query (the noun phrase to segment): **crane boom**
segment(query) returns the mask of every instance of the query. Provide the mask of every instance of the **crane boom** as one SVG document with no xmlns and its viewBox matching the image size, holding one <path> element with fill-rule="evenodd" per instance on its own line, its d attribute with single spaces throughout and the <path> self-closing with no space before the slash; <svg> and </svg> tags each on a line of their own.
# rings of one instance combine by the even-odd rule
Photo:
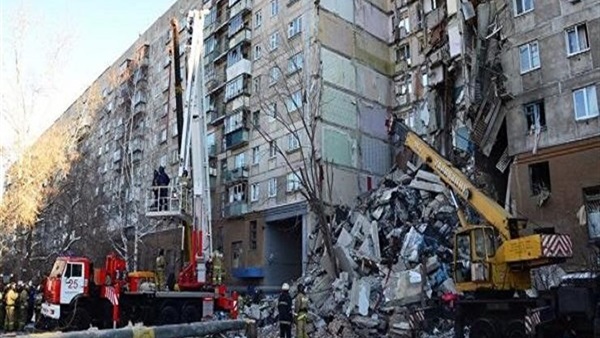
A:
<svg viewBox="0 0 600 338">
<path fill-rule="evenodd" d="M 458 194 L 475 209 L 479 211 L 481 215 L 490 225 L 494 226 L 505 240 L 516 237 L 514 233 L 511 235 L 509 225 L 512 215 L 497 203 L 474 186 L 466 176 L 462 172 L 430 146 L 415 133 L 410 130 L 405 124 L 399 123 L 394 123 L 395 129 L 395 134 L 399 136 L 401 142 L 408 147 L 432 169 L 450 188 Z"/>
<path fill-rule="evenodd" d="M 458 207 L 458 213 L 461 225 L 455 234 L 454 249 L 455 278 L 457 282 L 457 288 L 462 291 L 499 290 L 527 290 L 530 286 L 529 270 L 536 267 L 559 263 L 572 256 L 572 243 L 568 235 L 554 233 L 554 229 L 545 229 L 541 232 L 523 236 L 518 232 L 527 224 L 527 220 L 515 218 L 492 199 L 474 186 L 465 175 L 405 125 L 392 117 L 387 121 L 388 133 L 397 135 L 400 143 L 410 149 L 420 158 L 457 194 L 480 214 L 488 224 L 469 224 Z"/>
</svg>

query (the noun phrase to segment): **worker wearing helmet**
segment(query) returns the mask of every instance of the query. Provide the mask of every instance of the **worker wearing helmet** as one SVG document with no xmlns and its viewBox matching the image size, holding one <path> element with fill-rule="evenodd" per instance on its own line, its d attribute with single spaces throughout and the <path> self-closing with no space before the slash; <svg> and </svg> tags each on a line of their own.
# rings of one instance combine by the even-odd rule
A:
<svg viewBox="0 0 600 338">
<path fill-rule="evenodd" d="M 296 324 L 296 338 L 308 338 L 306 330 L 308 315 L 308 310 L 309 300 L 305 292 L 304 284 L 298 284 L 298 292 L 295 304 Z"/>
<path fill-rule="evenodd" d="M 213 255 L 212 270 L 213 268 L 213 285 L 220 285 L 222 282 L 222 255 L 219 251 L 215 251 Z"/>
<path fill-rule="evenodd" d="M 160 249 L 158 255 L 156 259 L 156 287 L 158 291 L 164 290 L 165 284 L 165 272 L 166 262 L 164 256 L 164 250 Z"/>
<path fill-rule="evenodd" d="M 281 293 L 278 300 L 279 323 L 280 331 L 280 338 L 291 338 L 291 329 L 293 317 L 292 310 L 292 300 L 289 291 L 290 287 L 288 283 L 283 283 L 281 289 Z"/>
<path fill-rule="evenodd" d="M 18 301 L 18 331 L 23 331 L 25 327 L 29 320 L 28 315 L 28 310 L 29 294 L 28 289 L 25 284 L 21 283 L 20 287 L 20 291 Z"/>
<path fill-rule="evenodd" d="M 15 311 L 16 303 L 19 297 L 16 291 L 16 287 L 15 283 L 11 283 L 5 299 L 6 308 L 5 331 L 9 332 L 15 330 L 16 319 L 16 315 Z"/>
</svg>

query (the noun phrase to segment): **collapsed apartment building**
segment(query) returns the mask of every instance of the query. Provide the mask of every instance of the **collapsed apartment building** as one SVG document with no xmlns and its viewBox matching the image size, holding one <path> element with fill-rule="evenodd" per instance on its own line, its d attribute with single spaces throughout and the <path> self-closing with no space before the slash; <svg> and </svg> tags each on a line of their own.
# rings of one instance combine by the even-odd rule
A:
<svg viewBox="0 0 600 338">
<path fill-rule="evenodd" d="M 396 0 L 395 5 L 394 28 L 396 43 L 395 91 L 398 105 L 394 113 L 430 142 L 446 157 L 469 172 L 470 178 L 491 196 L 500 201 L 515 215 L 528 218 L 540 226 L 555 226 L 561 231 L 569 233 L 580 243 L 586 244 L 588 235 L 582 226 L 589 222 L 598 222 L 600 194 L 600 157 L 598 103 L 595 83 L 599 82 L 598 49 L 589 37 L 599 30 L 600 1 L 548 1 L 541 5 L 528 0 L 500 1 L 478 1 L 428 0 L 418 1 Z M 590 258 L 585 245 L 581 245 L 575 255 L 581 261 Z M 573 176 L 567 173 L 573 170 L 581 174 Z M 404 156 L 398 163 L 407 162 Z"/>
</svg>

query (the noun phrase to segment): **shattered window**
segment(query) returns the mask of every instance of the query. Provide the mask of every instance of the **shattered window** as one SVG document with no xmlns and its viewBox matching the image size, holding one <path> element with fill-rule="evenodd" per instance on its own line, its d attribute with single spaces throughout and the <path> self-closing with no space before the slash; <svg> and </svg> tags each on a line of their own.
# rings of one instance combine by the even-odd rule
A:
<svg viewBox="0 0 600 338">
<path fill-rule="evenodd" d="M 545 129 L 546 125 L 546 121 L 544 108 L 544 104 L 543 100 L 525 104 L 524 109 L 527 121 L 527 125 L 528 131 L 532 131 Z"/>
<path fill-rule="evenodd" d="M 529 170 L 530 186 L 532 195 L 534 196 L 542 194 L 544 192 L 548 193 L 551 192 L 551 183 L 549 167 L 549 163 L 547 161 L 529 165 Z"/>
<path fill-rule="evenodd" d="M 589 239 L 600 239 L 600 186 L 591 187 L 583 189 L 586 217 L 586 222 L 588 227 L 589 235 Z"/>
</svg>

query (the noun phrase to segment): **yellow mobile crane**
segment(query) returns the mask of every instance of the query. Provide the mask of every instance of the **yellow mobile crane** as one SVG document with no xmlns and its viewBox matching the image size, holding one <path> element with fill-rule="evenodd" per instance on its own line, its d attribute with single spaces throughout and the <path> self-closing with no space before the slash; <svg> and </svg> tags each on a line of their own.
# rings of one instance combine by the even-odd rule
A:
<svg viewBox="0 0 600 338">
<path fill-rule="evenodd" d="M 537 229 L 533 234 L 525 235 L 519 233 L 527 226 L 527 220 L 514 217 L 496 202 L 474 186 L 466 176 L 404 124 L 392 117 L 387 122 L 388 132 L 397 137 L 396 142 L 410 149 L 441 178 L 444 183 L 451 188 L 454 202 L 457 206 L 460 225 L 454 236 L 454 256 L 453 271 L 457 289 L 465 295 L 457 301 L 456 336 L 463 337 L 463 328 L 466 322 L 471 326 L 470 337 L 522 337 L 526 336 L 524 320 L 528 312 L 536 306 L 536 300 L 526 296 L 524 291 L 531 287 L 530 269 L 563 262 L 572 256 L 572 243 L 568 235 L 554 233 L 552 228 Z M 476 211 L 486 221 L 482 224 L 471 224 L 454 198 L 454 194 L 458 195 Z"/>
</svg>

